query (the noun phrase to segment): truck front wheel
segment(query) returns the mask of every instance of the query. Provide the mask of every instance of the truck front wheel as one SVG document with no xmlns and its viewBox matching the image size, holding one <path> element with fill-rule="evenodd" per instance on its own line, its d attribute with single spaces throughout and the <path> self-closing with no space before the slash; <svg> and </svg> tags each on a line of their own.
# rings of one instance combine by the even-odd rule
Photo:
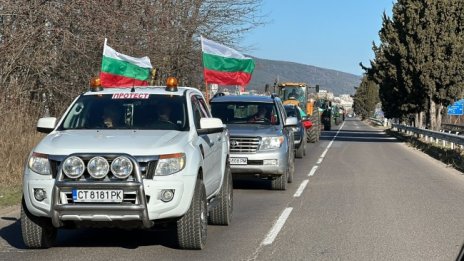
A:
<svg viewBox="0 0 464 261">
<path fill-rule="evenodd" d="M 22 201 L 20 218 L 21 220 L 21 229 L 23 240 L 27 248 L 48 248 L 54 245 L 57 233 L 57 229 L 53 226 L 51 220 L 48 218 L 43 217 L 39 217 L 32 215 L 28 210 L 23 197 Z"/>
<path fill-rule="evenodd" d="M 207 233 L 208 214 L 207 209 L 206 193 L 204 185 L 202 180 L 198 179 L 195 186 L 195 190 L 191 204 L 189 209 L 185 215 L 180 218 L 177 222 L 177 228 L 178 244 L 181 249 L 191 249 L 200 250 L 204 248 L 206 243 Z"/>
</svg>

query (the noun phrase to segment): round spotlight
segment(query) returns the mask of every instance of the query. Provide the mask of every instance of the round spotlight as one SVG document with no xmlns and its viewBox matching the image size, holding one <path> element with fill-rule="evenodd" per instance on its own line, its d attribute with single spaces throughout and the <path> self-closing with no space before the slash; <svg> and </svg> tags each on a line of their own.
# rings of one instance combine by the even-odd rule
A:
<svg viewBox="0 0 464 261">
<path fill-rule="evenodd" d="M 88 162 L 87 169 L 90 175 L 94 178 L 99 179 L 103 178 L 108 174 L 109 170 L 109 165 L 108 161 L 104 158 L 99 156 L 93 158 Z"/>
<path fill-rule="evenodd" d="M 85 165 L 82 159 L 76 156 L 71 156 L 66 159 L 63 163 L 63 165 L 62 169 L 65 175 L 70 178 L 75 179 L 79 178 L 84 172 L 85 170 Z"/>
<path fill-rule="evenodd" d="M 161 193 L 161 201 L 165 202 L 169 202 L 173 199 L 174 195 L 174 190 L 170 189 L 166 189 L 168 190 L 162 190 Z"/>
<path fill-rule="evenodd" d="M 34 196 L 36 200 L 40 202 L 44 200 L 47 197 L 46 192 L 43 188 L 34 188 Z"/>
<path fill-rule="evenodd" d="M 113 160 L 111 164 L 111 171 L 113 175 L 120 179 L 124 179 L 126 178 L 132 173 L 133 169 L 133 165 L 131 161 L 131 160 L 126 157 L 122 156 L 120 156 Z"/>
</svg>

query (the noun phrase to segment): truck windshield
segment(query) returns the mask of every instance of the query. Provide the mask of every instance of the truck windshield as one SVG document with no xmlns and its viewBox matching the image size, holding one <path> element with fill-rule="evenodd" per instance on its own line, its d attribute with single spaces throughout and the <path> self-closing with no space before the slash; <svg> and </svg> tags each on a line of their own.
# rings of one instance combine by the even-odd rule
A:
<svg viewBox="0 0 464 261">
<path fill-rule="evenodd" d="M 184 96 L 175 96 L 135 93 L 122 93 L 120 94 L 83 95 L 75 102 L 65 117 L 60 127 L 61 130 L 78 129 L 134 129 L 157 130 L 174 130 L 183 131 L 188 130 L 188 114 Z"/>
<path fill-rule="evenodd" d="M 211 104 L 211 108 L 213 117 L 219 118 L 226 124 L 255 124 L 278 125 L 280 121 L 280 117 L 273 103 L 259 103 L 237 102 L 217 102 Z"/>
<path fill-rule="evenodd" d="M 305 89 L 302 87 L 294 87 L 288 86 L 283 89 L 283 96 L 282 94 L 283 100 L 288 100 L 292 97 L 297 100 L 301 103 L 303 103 L 305 99 Z"/>
</svg>

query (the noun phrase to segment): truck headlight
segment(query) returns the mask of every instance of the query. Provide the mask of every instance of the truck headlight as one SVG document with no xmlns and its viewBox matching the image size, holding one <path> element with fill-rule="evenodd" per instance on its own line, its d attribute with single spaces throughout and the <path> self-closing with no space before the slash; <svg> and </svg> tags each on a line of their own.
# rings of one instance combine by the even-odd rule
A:
<svg viewBox="0 0 464 261">
<path fill-rule="evenodd" d="M 276 149 L 280 147 L 284 141 L 284 137 L 282 136 L 278 136 L 274 137 L 263 137 L 261 141 L 260 150 L 267 150 Z"/>
<path fill-rule="evenodd" d="M 170 154 L 160 155 L 160 158 L 157 164 L 157 166 L 155 172 L 155 176 L 164 176 L 173 174 L 180 171 L 185 167 L 186 159 L 185 154 L 183 153 L 176 153 L 174 154 Z"/>
<path fill-rule="evenodd" d="M 48 159 L 48 155 L 39 153 L 33 152 L 29 159 L 28 164 L 29 168 L 33 171 L 39 174 L 44 175 L 49 175 L 51 174 L 49 161 Z"/>
<path fill-rule="evenodd" d="M 120 156 L 113 160 L 111 164 L 111 170 L 114 176 L 115 176 L 120 179 L 124 179 L 126 178 L 132 173 L 133 167 L 131 160 L 126 157 L 122 156 Z"/>
<path fill-rule="evenodd" d="M 65 175 L 69 177 L 74 179 L 78 178 L 84 173 L 85 169 L 85 165 L 82 159 L 76 156 L 73 156 L 66 158 L 64 162 L 63 163 L 62 169 Z"/>
</svg>

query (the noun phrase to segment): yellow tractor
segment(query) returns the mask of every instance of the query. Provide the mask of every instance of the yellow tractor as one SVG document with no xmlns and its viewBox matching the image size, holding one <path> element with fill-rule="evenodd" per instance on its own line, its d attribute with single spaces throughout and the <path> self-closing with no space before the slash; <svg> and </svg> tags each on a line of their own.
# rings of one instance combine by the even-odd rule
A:
<svg viewBox="0 0 464 261">
<path fill-rule="evenodd" d="M 320 126 L 321 126 L 320 121 L 321 119 L 319 110 L 316 104 L 316 97 L 315 93 L 309 93 L 310 88 L 306 83 L 288 82 L 276 83 L 278 97 L 280 97 L 284 105 L 289 104 L 298 105 L 301 109 L 305 111 L 309 119 L 314 125 L 308 130 L 307 134 L 307 141 L 313 143 L 319 141 L 321 131 Z"/>
</svg>

